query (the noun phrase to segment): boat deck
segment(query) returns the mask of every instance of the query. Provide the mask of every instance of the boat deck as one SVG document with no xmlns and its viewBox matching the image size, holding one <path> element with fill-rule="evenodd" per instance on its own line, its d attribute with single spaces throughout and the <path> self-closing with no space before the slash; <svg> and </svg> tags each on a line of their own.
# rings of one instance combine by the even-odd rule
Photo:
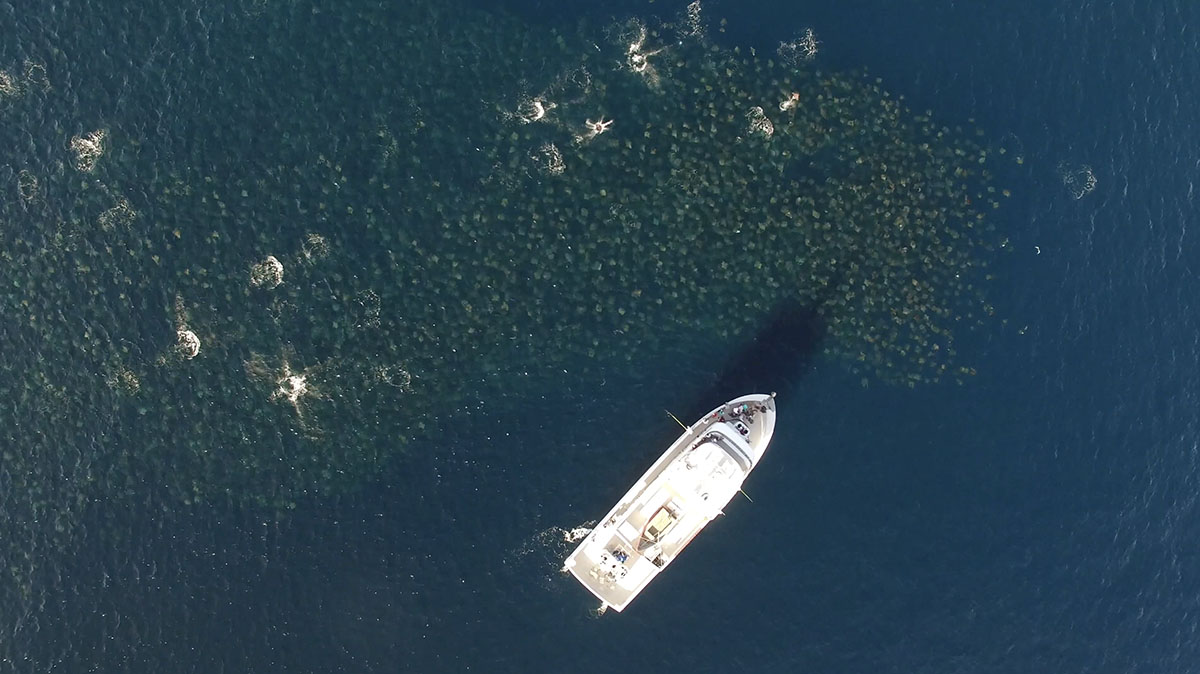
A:
<svg viewBox="0 0 1200 674">
<path fill-rule="evenodd" d="M 620 611 L 716 516 L 735 494 L 765 448 L 774 427 L 773 402 L 768 396 L 740 398 L 715 411 L 687 430 L 634 485 L 566 561 L 566 568 L 604 603 Z M 744 400 L 754 400 L 762 407 L 733 406 Z"/>
</svg>

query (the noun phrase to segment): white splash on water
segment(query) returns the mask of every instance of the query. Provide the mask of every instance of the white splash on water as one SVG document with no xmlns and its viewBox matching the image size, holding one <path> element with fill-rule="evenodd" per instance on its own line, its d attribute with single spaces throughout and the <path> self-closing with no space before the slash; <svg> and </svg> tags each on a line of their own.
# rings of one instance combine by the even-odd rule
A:
<svg viewBox="0 0 1200 674">
<path fill-rule="evenodd" d="M 1074 199 L 1078 200 L 1094 190 L 1098 182 L 1093 170 L 1090 166 L 1085 164 L 1076 166 L 1065 163 L 1059 163 L 1058 169 L 1061 179 Z"/>
<path fill-rule="evenodd" d="M 85 172 L 90 172 L 94 170 L 97 162 L 105 152 L 106 147 L 107 131 L 103 129 L 98 129 L 85 135 L 76 135 L 69 141 L 69 147 L 73 154 L 73 164 L 78 171 Z"/>
<path fill-rule="evenodd" d="M 282 284 L 284 267 L 280 261 L 273 255 L 268 255 L 264 260 L 251 266 L 250 275 L 250 284 L 254 287 L 261 287 L 267 289 L 273 289 Z"/>
<path fill-rule="evenodd" d="M 561 572 L 566 570 L 561 568 L 561 560 L 574 548 L 576 544 L 590 533 L 597 522 L 591 521 L 583 524 L 568 528 L 553 526 L 547 528 L 539 532 L 521 545 L 513 554 L 514 559 L 521 559 L 533 553 L 537 553 L 549 559 L 555 559 L 554 564 Z"/>
</svg>

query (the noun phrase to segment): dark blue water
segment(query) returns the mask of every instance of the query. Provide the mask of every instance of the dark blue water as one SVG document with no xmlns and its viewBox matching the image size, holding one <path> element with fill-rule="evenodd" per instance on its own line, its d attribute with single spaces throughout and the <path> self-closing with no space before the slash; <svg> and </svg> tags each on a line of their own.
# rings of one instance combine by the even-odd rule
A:
<svg viewBox="0 0 1200 674">
<path fill-rule="evenodd" d="M 906 388 L 862 382 L 839 362 L 760 344 L 788 367 L 746 366 L 749 384 L 780 391 L 777 439 L 739 498 L 626 613 L 593 618 L 591 597 L 557 570 L 569 546 L 555 538 L 602 513 L 675 432 L 662 407 L 689 417 L 738 392 L 721 390 L 723 360 L 703 367 L 656 361 L 637 376 L 615 372 L 599 390 L 559 378 L 512 410 L 497 402 L 478 403 L 444 436 L 409 449 L 346 493 L 303 499 L 283 515 L 233 502 L 189 508 L 144 482 L 155 473 L 129 466 L 128 496 L 73 509 L 75 532 L 41 571 L 30 602 L 0 606 L 0 667 L 14 671 L 336 672 L 534 671 L 1139 672 L 1191 672 L 1200 660 L 1200 611 L 1197 417 L 1198 339 L 1192 305 L 1196 243 L 1189 233 L 1200 154 L 1192 102 L 1200 75 L 1200 9 L 1176 0 L 1117 6 L 1095 2 L 924 3 L 907 6 L 880 2 L 711 4 L 705 12 L 730 21 L 720 41 L 768 50 L 810 25 L 822 42 L 819 63 L 828 69 L 867 69 L 909 104 L 953 125 L 971 118 L 1014 157 L 1000 180 L 1014 192 L 997 221 L 1013 252 L 1000 260 L 990 292 L 997 320 L 959 343 L 978 373 L 962 386 L 949 382 Z M 236 60 L 270 45 L 245 44 L 243 53 L 210 56 L 226 71 L 195 74 L 166 54 L 202 53 L 222 29 L 195 7 L 142 23 L 116 12 L 110 24 L 92 23 L 105 13 L 67 3 L 36 11 L 4 5 L 7 49 L 3 66 L 18 69 L 27 51 L 53 66 L 66 36 L 104 33 L 115 43 L 141 43 L 158 59 L 132 66 L 116 47 L 79 72 L 113 71 L 112 81 L 79 80 L 50 66 L 49 81 L 147 133 L 161 126 L 163 162 L 226 164 L 219 152 L 188 135 L 212 115 L 228 114 L 227 140 L 253 148 L 273 122 L 264 111 L 237 109 L 236 96 L 205 102 L 186 78 L 204 77 L 238 86 L 271 86 L 270 82 L 237 82 Z M 375 82 L 332 66 L 328 78 L 358 92 L 327 104 L 279 103 L 316 116 L 311 126 L 364 124 L 345 106 Z M 123 79 L 179 96 L 188 104 L 158 120 L 162 108 L 121 103 Z M 513 3 L 512 12 L 536 27 L 574 18 L 562 9 Z M 1096 189 L 1076 199 L 1062 173 L 1086 165 L 1095 173 Z M 78 120 L 44 120 L 68 137 L 93 128 L 83 112 Z M 170 297 L 131 315 L 161 321 Z M 195 41 L 175 49 L 155 48 L 157 34 Z M 643 15 L 678 11 L 653 4 L 626 8 Z M 287 11 L 310 17 L 310 6 L 294 2 Z M 346 350 L 365 353 L 381 345 L 352 343 Z"/>
</svg>

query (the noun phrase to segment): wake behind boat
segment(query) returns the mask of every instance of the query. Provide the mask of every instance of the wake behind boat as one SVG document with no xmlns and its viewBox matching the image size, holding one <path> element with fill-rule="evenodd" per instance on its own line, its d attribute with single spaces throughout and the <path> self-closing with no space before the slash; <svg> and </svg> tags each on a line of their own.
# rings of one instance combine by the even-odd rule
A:
<svg viewBox="0 0 1200 674">
<path fill-rule="evenodd" d="M 775 424 L 774 395 L 755 394 L 740 397 L 717 408 L 686 429 L 567 558 L 564 567 L 605 604 L 621 612 L 723 508 L 739 490 L 747 475 L 757 464 L 772 437 Z"/>
</svg>

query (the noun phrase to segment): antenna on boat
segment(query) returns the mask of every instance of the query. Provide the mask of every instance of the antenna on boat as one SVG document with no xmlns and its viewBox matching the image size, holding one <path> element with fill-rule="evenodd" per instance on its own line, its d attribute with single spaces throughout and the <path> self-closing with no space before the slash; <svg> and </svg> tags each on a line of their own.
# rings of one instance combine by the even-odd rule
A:
<svg viewBox="0 0 1200 674">
<path fill-rule="evenodd" d="M 668 410 L 663 410 L 683 428 L 688 431 L 688 427 L 682 422 L 672 413 Z"/>
<path fill-rule="evenodd" d="M 740 487 L 738 491 L 752 503 L 753 503 L 753 501 Z"/>
</svg>

